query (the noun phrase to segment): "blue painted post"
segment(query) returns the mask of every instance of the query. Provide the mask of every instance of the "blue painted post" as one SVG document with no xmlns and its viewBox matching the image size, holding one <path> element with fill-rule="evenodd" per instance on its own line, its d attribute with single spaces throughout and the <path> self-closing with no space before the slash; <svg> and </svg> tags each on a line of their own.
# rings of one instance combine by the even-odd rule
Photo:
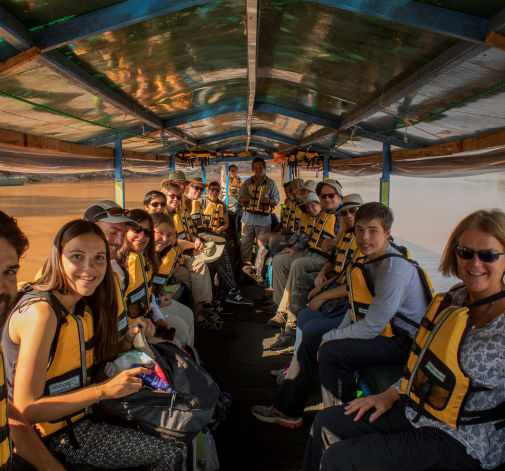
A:
<svg viewBox="0 0 505 471">
<path fill-rule="evenodd" d="M 390 184 L 391 162 L 391 143 L 383 143 L 382 160 L 382 177 L 380 180 L 380 202 L 389 207 L 390 193 Z"/>
<path fill-rule="evenodd" d="M 122 139 L 117 139 L 114 143 L 114 157 L 115 179 L 115 202 L 123 208 L 125 208 L 125 188 L 124 183 L 122 161 L 123 157 L 122 148 Z"/>
<path fill-rule="evenodd" d="M 174 151 L 170 151 L 170 171 L 173 172 L 175 171 L 175 153 Z"/>
<path fill-rule="evenodd" d="M 206 182 L 206 164 L 205 160 L 202 160 L 202 179 L 205 184 Z M 206 188 L 205 186 L 203 194 L 205 195 L 206 193 Z"/>
<path fill-rule="evenodd" d="M 329 154 L 325 153 L 324 155 L 323 168 L 323 179 L 325 179 L 329 178 Z"/>
<path fill-rule="evenodd" d="M 292 181 L 293 179 L 293 168 L 290 164 L 289 166 L 289 181 Z"/>
<path fill-rule="evenodd" d="M 229 206 L 229 165 L 230 164 L 226 163 L 226 201 L 226 205 Z"/>
</svg>

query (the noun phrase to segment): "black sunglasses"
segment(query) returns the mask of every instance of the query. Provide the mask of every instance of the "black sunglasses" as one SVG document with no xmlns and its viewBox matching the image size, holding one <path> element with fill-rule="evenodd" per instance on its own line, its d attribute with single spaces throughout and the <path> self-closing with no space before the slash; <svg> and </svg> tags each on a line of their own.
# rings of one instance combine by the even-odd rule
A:
<svg viewBox="0 0 505 471">
<path fill-rule="evenodd" d="M 141 227 L 143 226 L 137 225 L 138 226 L 129 225 L 129 227 L 133 232 L 137 234 L 141 234 L 143 232 L 146 237 L 151 238 L 153 235 L 154 231 L 151 229 L 145 229 Z"/>
<path fill-rule="evenodd" d="M 202 192 L 204 191 L 204 187 L 197 186 L 193 185 L 191 185 L 191 188 L 196 191 L 200 191 Z"/>
<path fill-rule="evenodd" d="M 333 199 L 334 199 L 337 193 L 332 193 L 324 194 L 322 193 L 318 196 L 322 199 L 328 198 Z"/>
<path fill-rule="evenodd" d="M 209 188 L 209 192 L 219 192 L 220 189 L 219 188 L 211 187 L 213 188 Z"/>
<path fill-rule="evenodd" d="M 352 215 L 356 213 L 358 209 L 358 207 L 352 207 L 347 210 L 342 210 L 338 213 L 343 217 L 344 217 L 348 215 L 348 214 Z"/>
<path fill-rule="evenodd" d="M 148 204 L 154 208 L 156 208 L 160 206 L 162 207 L 166 207 L 167 205 L 167 203 L 165 202 L 152 202 Z"/>
<path fill-rule="evenodd" d="M 167 197 L 171 199 L 175 199 L 180 200 L 182 199 L 182 196 L 180 195 L 167 194 Z"/>
<path fill-rule="evenodd" d="M 465 260 L 469 260 L 473 259 L 474 255 L 477 254 L 480 260 L 485 263 L 492 263 L 496 262 L 501 255 L 505 255 L 505 252 L 500 253 L 498 252 L 494 252 L 491 250 L 480 250 L 476 251 L 473 249 L 466 247 L 461 247 L 457 246 L 455 249 L 457 256 Z"/>
</svg>

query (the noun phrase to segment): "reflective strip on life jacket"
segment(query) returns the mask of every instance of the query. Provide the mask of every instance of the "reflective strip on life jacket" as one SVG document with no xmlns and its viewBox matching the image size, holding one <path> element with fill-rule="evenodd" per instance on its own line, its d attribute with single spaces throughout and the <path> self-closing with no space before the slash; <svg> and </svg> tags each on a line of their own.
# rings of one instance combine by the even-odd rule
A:
<svg viewBox="0 0 505 471">
<path fill-rule="evenodd" d="M 124 295 L 128 309 L 129 315 L 128 321 L 130 325 L 136 317 L 146 317 L 151 310 L 151 306 L 150 302 L 152 289 L 151 283 L 153 274 L 150 266 L 146 266 L 144 255 L 134 252 L 130 252 L 128 256 L 128 266 L 129 282 Z"/>
<path fill-rule="evenodd" d="M 249 203 L 243 207 L 244 210 L 250 212 L 254 214 L 270 214 L 270 207 L 269 203 L 262 203 L 261 201 L 263 197 L 268 197 L 268 188 L 265 182 L 259 185 L 252 182 L 248 183 L 248 191 Z"/>
<path fill-rule="evenodd" d="M 12 458 L 12 444 L 10 438 L 8 420 L 8 400 L 7 387 L 5 377 L 4 362 L 3 351 L 0 344 L 0 470 L 7 469 L 8 464 Z"/>
<path fill-rule="evenodd" d="M 113 275 L 115 282 L 115 291 L 117 300 L 118 308 L 118 330 L 120 335 L 123 335 L 128 329 L 128 311 L 124 296 L 123 297 L 122 281 L 118 273 L 117 274 L 114 270 Z"/>
<path fill-rule="evenodd" d="M 207 231 L 213 232 L 224 224 L 224 207 L 222 203 L 218 202 L 213 202 L 208 199 L 207 205 L 203 213 L 203 229 Z"/>
<path fill-rule="evenodd" d="M 173 234 L 170 243 L 171 244 L 160 253 L 161 263 L 156 274 L 155 275 L 152 280 L 154 295 L 158 295 L 163 289 L 172 276 L 177 266 L 184 263 L 184 259 L 180 247 Z"/>
<path fill-rule="evenodd" d="M 331 248 L 325 251 L 321 247 L 322 241 L 326 239 L 334 240 L 336 237 L 335 228 L 337 221 L 337 216 L 335 213 L 329 212 L 323 210 L 319 215 L 310 235 L 308 243 L 309 251 L 310 251 L 329 258 L 332 252 Z"/>
</svg>

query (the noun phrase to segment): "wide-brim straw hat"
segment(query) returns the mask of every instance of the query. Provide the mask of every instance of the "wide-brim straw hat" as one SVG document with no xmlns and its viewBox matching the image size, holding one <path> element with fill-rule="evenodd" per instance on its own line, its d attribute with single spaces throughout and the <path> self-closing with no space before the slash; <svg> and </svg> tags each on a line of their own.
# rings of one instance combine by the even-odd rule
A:
<svg viewBox="0 0 505 471">
<path fill-rule="evenodd" d="M 345 196 L 344 197 L 341 204 L 337 210 L 337 213 L 344 209 L 348 207 L 360 206 L 363 204 L 363 200 L 360 194 L 350 194 Z"/>
<path fill-rule="evenodd" d="M 219 245 L 212 241 L 204 242 L 204 246 L 203 250 L 199 253 L 195 251 L 194 254 L 196 253 L 198 255 L 194 255 L 194 259 L 200 261 L 207 263 L 211 263 L 218 260 L 222 256 L 224 249 L 224 244 L 219 244 Z"/>
</svg>

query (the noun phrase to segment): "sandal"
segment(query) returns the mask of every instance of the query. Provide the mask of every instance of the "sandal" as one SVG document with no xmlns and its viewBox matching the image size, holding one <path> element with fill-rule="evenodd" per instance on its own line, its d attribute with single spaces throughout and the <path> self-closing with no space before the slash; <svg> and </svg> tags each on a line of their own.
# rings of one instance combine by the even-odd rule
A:
<svg viewBox="0 0 505 471">
<path fill-rule="evenodd" d="M 216 331 L 221 329 L 222 327 L 222 323 L 218 323 L 212 319 L 208 318 L 202 318 L 199 320 L 195 321 L 195 326 L 201 329 L 208 330 Z"/>
</svg>

